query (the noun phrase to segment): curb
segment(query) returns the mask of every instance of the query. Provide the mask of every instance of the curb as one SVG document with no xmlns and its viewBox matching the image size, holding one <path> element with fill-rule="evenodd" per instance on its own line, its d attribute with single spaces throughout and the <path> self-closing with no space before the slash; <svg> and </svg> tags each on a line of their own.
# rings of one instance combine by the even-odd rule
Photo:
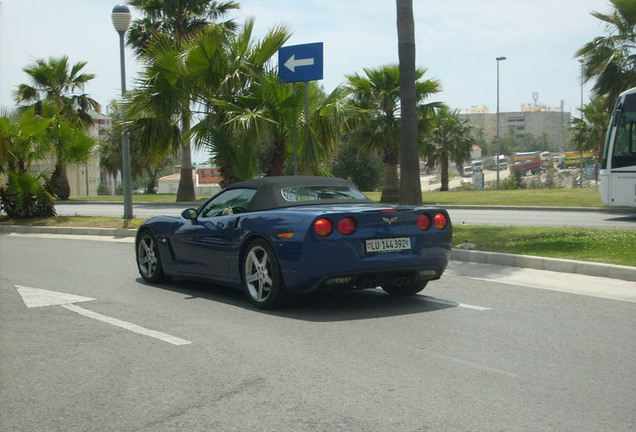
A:
<svg viewBox="0 0 636 432">
<path fill-rule="evenodd" d="M 628 281 L 636 281 L 636 267 L 587 262 L 563 259 L 542 257 L 525 255 L 519 255 L 490 252 L 459 249 L 453 248 L 451 252 L 451 260 L 497 265 L 512 267 L 527 268 L 557 272 L 578 274 L 590 276 L 603 277 Z"/>
<path fill-rule="evenodd" d="M 526 268 L 609 278 L 636 282 L 636 267 L 605 264 L 570 260 L 523 255 L 519 255 L 469 250 L 453 248 L 451 252 L 451 260 L 513 267 Z M 62 234 L 122 237 L 135 237 L 137 229 L 117 228 L 54 227 L 42 226 L 24 226 L 0 225 L 0 233 L 15 233 Z"/>
</svg>

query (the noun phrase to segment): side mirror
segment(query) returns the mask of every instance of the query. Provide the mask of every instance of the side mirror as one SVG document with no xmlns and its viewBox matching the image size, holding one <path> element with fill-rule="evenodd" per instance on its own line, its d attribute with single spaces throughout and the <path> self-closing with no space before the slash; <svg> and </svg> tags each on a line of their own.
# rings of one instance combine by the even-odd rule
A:
<svg viewBox="0 0 636 432">
<path fill-rule="evenodd" d="M 189 209 L 185 209 L 181 214 L 182 217 L 189 220 L 196 220 L 197 218 L 197 210 L 193 208 L 187 208 Z"/>
</svg>

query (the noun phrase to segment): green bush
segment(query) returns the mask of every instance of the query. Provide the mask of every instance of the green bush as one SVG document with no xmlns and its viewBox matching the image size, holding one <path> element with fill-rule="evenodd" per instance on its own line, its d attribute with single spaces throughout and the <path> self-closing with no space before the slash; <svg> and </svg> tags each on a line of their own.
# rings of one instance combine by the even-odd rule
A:
<svg viewBox="0 0 636 432">
<path fill-rule="evenodd" d="M 349 179 L 361 190 L 366 191 L 373 191 L 378 189 L 381 185 L 383 177 L 384 164 L 376 157 L 364 154 L 349 144 L 344 144 L 338 153 L 332 167 L 332 173 L 338 177 Z"/>
<path fill-rule="evenodd" d="M 507 190 L 512 190 L 521 189 L 525 188 L 525 185 L 521 177 L 522 177 L 520 172 L 515 172 L 508 176 L 508 177 L 503 183 L 502 189 Z"/>
<path fill-rule="evenodd" d="M 0 199 L 2 202 L 3 209 L 10 218 L 17 219 L 47 217 L 55 216 L 56 214 L 54 203 L 54 198 L 47 190 L 45 186 L 45 181 L 43 175 L 35 175 L 28 173 L 22 173 L 18 174 L 9 172 L 6 187 L 0 187 Z"/>
<path fill-rule="evenodd" d="M 99 184 L 97 188 L 97 194 L 101 196 L 106 195 L 110 195 L 110 193 L 109 189 L 106 185 L 102 184 Z"/>
</svg>

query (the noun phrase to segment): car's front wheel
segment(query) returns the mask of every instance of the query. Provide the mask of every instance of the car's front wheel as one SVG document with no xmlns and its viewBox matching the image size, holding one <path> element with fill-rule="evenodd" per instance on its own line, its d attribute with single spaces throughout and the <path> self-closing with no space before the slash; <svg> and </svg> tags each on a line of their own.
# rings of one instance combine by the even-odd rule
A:
<svg viewBox="0 0 636 432">
<path fill-rule="evenodd" d="M 138 237 L 136 247 L 136 259 L 140 275 L 146 282 L 155 283 L 163 282 L 170 279 L 164 274 L 161 260 L 156 238 L 151 231 L 146 230 Z"/>
<path fill-rule="evenodd" d="M 242 262 L 242 275 L 243 285 L 249 300 L 258 308 L 263 309 L 271 309 L 280 305 L 284 299 L 285 293 L 278 261 L 274 251 L 268 243 L 262 240 L 255 240 L 249 244 Z"/>
</svg>

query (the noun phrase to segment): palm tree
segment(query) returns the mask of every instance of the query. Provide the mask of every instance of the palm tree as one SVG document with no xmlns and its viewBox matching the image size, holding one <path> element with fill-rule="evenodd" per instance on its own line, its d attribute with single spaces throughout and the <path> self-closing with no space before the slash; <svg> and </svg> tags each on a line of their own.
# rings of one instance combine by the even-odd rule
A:
<svg viewBox="0 0 636 432">
<path fill-rule="evenodd" d="M 256 153 L 258 144 L 271 144 L 276 149 L 270 167 L 266 170 L 269 174 L 282 173 L 285 155 L 285 145 L 289 126 L 294 121 L 282 118 L 291 115 L 290 107 L 300 105 L 300 96 L 292 97 L 290 88 L 281 85 L 268 69 L 268 63 L 290 36 L 289 30 L 283 26 L 273 28 L 260 40 L 253 40 L 254 20 L 250 19 L 235 33 L 220 32 L 216 34 L 210 30 L 197 39 L 188 57 L 189 68 L 197 77 L 197 101 L 203 108 L 203 119 L 192 128 L 197 142 L 210 150 L 219 166 L 226 185 L 256 174 L 255 160 L 246 160 Z"/>
<path fill-rule="evenodd" d="M 434 125 L 430 139 L 426 152 L 427 158 L 427 165 L 431 168 L 438 165 L 441 167 L 441 191 L 448 191 L 449 175 L 448 176 L 449 162 L 453 162 L 458 166 L 462 166 L 465 160 L 470 160 L 470 153 L 475 140 L 470 136 L 471 127 L 468 120 L 461 120 L 458 111 L 451 111 L 446 108 L 437 111 L 434 117 Z"/>
<path fill-rule="evenodd" d="M 418 131 L 416 111 L 415 74 L 415 44 L 413 10 L 412 0 L 396 0 L 400 82 L 400 92 L 401 114 L 402 123 L 400 137 L 400 145 L 401 155 L 400 160 L 401 176 L 399 200 L 400 204 L 418 205 L 422 203 L 421 186 L 419 171 L 418 138 Z"/>
<path fill-rule="evenodd" d="M 140 87 L 131 97 L 131 115 L 135 118 L 134 127 L 141 132 L 144 139 L 141 144 L 149 148 L 157 142 L 159 154 L 169 147 L 181 153 L 181 173 L 176 201 L 191 201 L 195 199 L 190 140 L 190 130 L 192 119 L 192 103 L 195 93 L 197 74 L 186 66 L 188 48 L 194 38 L 216 28 L 215 35 L 220 38 L 233 29 L 231 23 L 214 26 L 212 21 L 239 7 L 237 2 L 220 2 L 205 0 L 133 0 L 129 3 L 143 12 L 144 17 L 133 22 L 128 37 L 128 43 L 134 47 L 140 59 L 147 64 L 140 80 Z"/>
<path fill-rule="evenodd" d="M 28 172 L 31 164 L 39 160 L 43 160 L 52 149 L 46 137 L 46 133 L 51 121 L 36 115 L 33 107 L 26 110 L 4 113 L 0 118 L 0 173 L 10 172 L 19 173 Z"/>
<path fill-rule="evenodd" d="M 357 121 L 353 122 L 353 128 L 351 132 L 352 143 L 368 153 L 376 151 L 381 153 L 385 165 L 384 184 L 381 197 L 381 202 L 397 202 L 399 198 L 399 183 L 397 169 L 399 158 L 400 118 L 401 113 L 399 105 L 400 99 L 400 76 L 399 65 L 386 65 L 376 69 L 364 69 L 366 77 L 356 74 L 347 76 L 347 86 L 351 96 L 351 104 L 360 112 Z M 438 81 L 432 79 L 421 81 L 427 69 L 418 68 L 415 72 L 415 95 L 416 105 L 420 105 L 429 96 L 440 91 L 440 85 Z"/>
<path fill-rule="evenodd" d="M 583 76 L 586 82 L 595 77 L 596 81 L 593 87 L 593 91 L 596 96 L 607 96 L 606 103 L 613 104 L 619 94 L 623 91 L 636 85 L 636 7 L 633 0 L 609 0 L 614 9 L 609 15 L 598 12 L 590 13 L 605 24 L 607 35 L 597 37 L 583 46 L 576 54 L 583 62 Z"/>
<path fill-rule="evenodd" d="M 157 178 L 160 170 L 166 166 L 171 159 L 171 148 L 164 148 L 163 152 L 158 152 L 156 148 L 149 149 L 141 145 L 141 139 L 137 130 L 132 131 L 128 130 L 131 147 L 131 174 L 133 179 L 141 178 L 145 174 L 149 180 L 146 186 L 146 193 L 156 193 L 157 185 Z M 111 119 L 114 126 L 109 130 L 107 139 L 100 147 L 100 167 L 108 173 L 115 175 L 121 170 L 122 163 L 121 140 L 124 133 L 124 113 L 121 105 L 114 102 L 111 106 Z"/>
<path fill-rule="evenodd" d="M 68 180 L 66 169 L 67 165 L 71 163 L 86 163 L 97 146 L 97 138 L 89 134 L 86 129 L 78 124 L 77 121 L 67 119 L 59 115 L 51 115 L 52 120 L 51 125 L 47 131 L 47 135 L 55 151 L 56 159 L 54 171 L 51 177 L 52 192 L 60 199 L 65 200 L 69 198 L 70 194 L 70 187 Z"/>
<path fill-rule="evenodd" d="M 66 172 L 66 166 L 70 163 L 84 162 L 89 155 L 91 148 L 85 148 L 91 144 L 96 142 L 87 138 L 84 129 L 93 122 L 88 110 L 99 110 L 99 104 L 83 92 L 85 85 L 94 78 L 94 74 L 82 73 L 87 62 L 78 62 L 70 67 L 68 57 L 64 56 L 60 58 L 51 58 L 47 61 L 41 59 L 36 60 L 35 64 L 23 69 L 30 76 L 31 84 L 20 84 L 15 94 L 17 103 L 30 103 L 35 110 L 36 114 L 54 119 L 49 130 L 49 135 L 56 153 L 55 169 L 51 178 L 51 185 L 55 194 L 61 199 L 67 199 L 70 193 L 70 188 Z M 70 128 L 72 132 L 66 132 Z"/>
<path fill-rule="evenodd" d="M 322 89 L 314 82 L 309 82 L 309 109 L 308 122 L 303 112 L 302 121 L 298 120 L 302 127 L 302 133 L 299 137 L 300 150 L 299 155 L 299 171 L 315 175 L 331 175 L 325 164 L 330 157 L 338 151 L 342 132 L 349 120 L 355 115 L 347 99 L 350 90 L 343 86 L 336 87 L 330 94 L 325 95 Z"/>
<path fill-rule="evenodd" d="M 138 57 L 143 56 L 155 37 L 159 35 L 169 36 L 174 42 L 178 48 L 196 35 L 200 34 L 231 11 L 240 8 L 239 3 L 234 1 L 186 0 L 132 0 L 128 2 L 145 15 L 140 19 L 133 21 L 128 32 L 127 43 L 132 46 Z M 219 24 L 231 31 L 235 28 L 232 21 L 227 21 Z"/>
<path fill-rule="evenodd" d="M 208 130 L 207 137 L 213 137 L 209 145 L 210 150 L 221 164 L 225 180 L 228 170 L 236 175 L 235 167 L 237 163 L 247 163 L 246 159 L 239 160 L 234 153 L 236 150 L 221 148 L 225 144 L 229 144 L 228 136 L 232 136 L 238 148 L 247 155 L 247 151 L 254 155 L 259 145 L 268 149 L 265 153 L 263 171 L 268 175 L 282 175 L 290 170 L 292 151 L 292 140 L 295 127 L 297 131 L 299 172 L 316 175 L 331 175 L 324 164 L 337 147 L 340 135 L 340 128 L 347 116 L 348 106 L 345 101 L 346 91 L 340 86 L 326 96 L 316 83 L 309 83 L 309 116 L 305 115 L 305 99 L 304 90 L 294 92 L 289 85 L 281 84 L 276 76 L 271 74 L 264 74 L 259 79 L 254 81 L 249 92 L 235 104 L 226 103 L 218 107 L 222 109 L 226 122 L 223 128 L 212 128 L 218 135 L 213 135 Z M 228 163 L 223 163 L 225 156 L 229 156 Z M 246 178 L 241 176 L 237 180 Z M 219 135 L 221 130 L 226 131 Z"/>
<path fill-rule="evenodd" d="M 148 153 L 164 154 L 170 149 L 176 152 L 181 152 L 181 176 L 176 198 L 177 202 L 195 200 L 194 183 L 192 177 L 192 164 L 189 135 L 192 113 L 191 109 L 192 77 L 186 65 L 186 57 L 183 51 L 177 48 L 165 37 L 157 37 L 152 45 L 146 49 L 146 53 L 142 59 L 145 64 L 138 80 L 138 86 L 126 94 L 126 117 L 129 121 L 130 132 L 137 134 L 141 148 Z"/>
<path fill-rule="evenodd" d="M 250 93 L 240 100 L 238 104 L 228 109 L 225 113 L 228 126 L 237 128 L 244 133 L 251 134 L 253 143 L 260 141 L 270 147 L 270 152 L 265 170 L 266 175 L 279 176 L 284 174 L 288 143 L 291 144 L 294 127 L 304 106 L 304 96 L 299 92 L 293 93 L 291 86 L 279 84 L 277 76 L 271 75 L 263 75 L 252 87 Z"/>
<path fill-rule="evenodd" d="M 82 72 L 87 62 L 78 62 L 71 66 L 67 55 L 59 58 L 51 58 L 47 61 L 40 59 L 36 60 L 34 64 L 23 69 L 29 76 L 31 83 L 19 85 L 15 94 L 15 98 L 18 103 L 31 103 L 37 114 L 43 115 L 43 103 L 53 104 L 57 107 L 61 116 L 68 119 L 77 119 L 86 125 L 92 125 L 93 121 L 88 110 L 99 111 L 100 106 L 96 101 L 83 92 L 86 86 L 96 75 Z"/>
<path fill-rule="evenodd" d="M 5 185 L 0 185 L 0 203 L 10 217 L 15 218 L 45 217 L 55 215 L 53 196 L 47 192 L 45 186 L 46 180 L 43 174 L 34 174 L 29 171 L 31 164 L 46 157 L 52 149 L 46 136 L 51 120 L 42 118 L 34 113 L 34 107 L 25 110 L 8 113 L 4 113 L 0 118 L 0 173 L 7 173 L 7 181 Z"/>
<path fill-rule="evenodd" d="M 610 118 L 610 110 L 608 109 L 607 102 L 605 97 L 596 97 L 588 104 L 583 107 L 582 114 L 582 118 L 573 118 L 571 128 L 573 133 L 572 138 L 572 143 L 576 149 L 582 151 L 591 150 L 595 152 L 596 160 L 600 162 L 607 128 Z"/>
</svg>

